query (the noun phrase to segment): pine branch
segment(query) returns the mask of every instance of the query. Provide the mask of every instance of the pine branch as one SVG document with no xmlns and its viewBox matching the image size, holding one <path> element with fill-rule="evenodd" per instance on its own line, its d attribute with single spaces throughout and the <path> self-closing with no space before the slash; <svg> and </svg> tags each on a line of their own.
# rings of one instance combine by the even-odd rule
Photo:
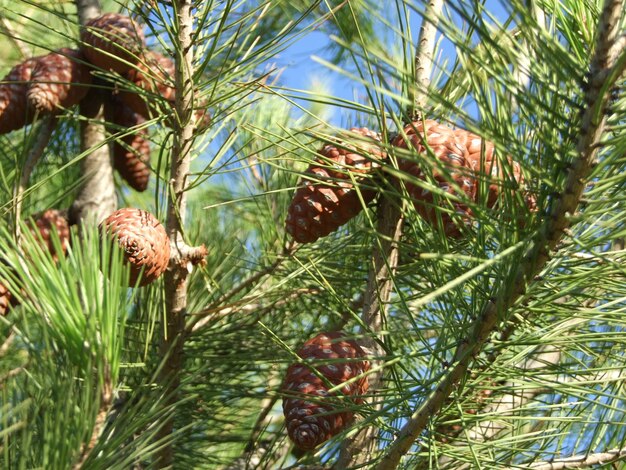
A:
<svg viewBox="0 0 626 470">
<path fill-rule="evenodd" d="M 81 224 L 88 219 L 96 224 L 100 222 L 116 209 L 117 201 L 114 182 L 112 160 L 106 140 L 106 133 L 104 121 L 104 103 L 108 96 L 106 90 L 92 87 L 85 98 L 80 102 L 80 114 L 87 119 L 80 122 L 81 152 L 89 152 L 81 162 L 81 171 L 84 178 L 78 194 L 69 211 L 69 218 L 71 222 Z M 101 8 L 98 0 L 75 0 L 81 26 L 101 13 Z"/>
<path fill-rule="evenodd" d="M 9 20 L 5 15 L 0 14 L 0 29 L 4 34 L 6 36 L 11 39 L 13 43 L 18 50 L 22 58 L 28 58 L 31 54 L 26 45 L 27 43 L 20 39 L 20 35 L 15 29 L 12 24 Z"/>
<path fill-rule="evenodd" d="M 374 358 L 383 358 L 384 349 L 374 336 L 379 334 L 382 329 L 385 313 L 394 285 L 394 279 L 399 257 L 398 246 L 402 233 L 403 222 L 402 209 L 395 201 L 383 198 L 378 206 L 377 242 L 373 250 L 361 319 L 368 331 L 362 345 L 370 350 Z M 408 115 L 413 116 L 420 114 L 425 104 L 427 90 L 430 84 L 437 23 L 443 8 L 443 0 L 433 0 L 428 5 L 425 12 L 415 59 L 416 75 L 416 87 L 414 99 L 414 108 Z M 365 464 L 371 460 L 372 454 L 376 451 L 378 430 L 373 425 L 362 429 L 354 435 L 347 437 L 341 447 L 339 457 L 333 468 L 338 469 L 348 468 Z M 369 400 L 375 404 L 378 390 L 382 384 L 384 368 L 373 367 L 373 371 L 368 376 L 372 398 Z M 380 408 L 380 404 L 374 408 Z"/>
<path fill-rule="evenodd" d="M 541 232 L 537 236 L 519 268 L 513 282 L 514 287 L 504 286 L 495 298 L 491 298 L 473 326 L 471 335 L 462 340 L 455 354 L 453 364 L 432 393 L 411 416 L 377 466 L 377 470 L 394 470 L 427 425 L 430 417 L 439 411 L 455 385 L 465 374 L 473 356 L 479 353 L 487 339 L 497 326 L 498 321 L 524 292 L 527 286 L 550 258 L 550 251 L 554 250 L 570 223 L 570 217 L 577 209 L 583 190 L 596 158 L 598 147 L 606 121 L 603 111 L 608 99 L 609 90 L 626 67 L 626 60 L 622 55 L 616 63 L 613 59 L 622 4 L 620 0 L 606 0 L 598 28 L 597 41 L 593 58 L 590 67 L 590 83 L 585 95 L 586 108 L 583 114 L 580 136 L 576 147 L 577 157 L 571 164 L 563 192 L 558 197 Z"/>
<path fill-rule="evenodd" d="M 81 456 L 78 462 L 73 466 L 73 470 L 81 469 L 92 454 L 92 452 L 96 445 L 99 437 L 107 422 L 107 416 L 112 404 L 113 392 L 109 366 L 105 366 L 105 375 L 102 387 L 99 411 L 96 417 L 91 437 L 88 443 L 84 445 L 81 451 Z"/>
<path fill-rule="evenodd" d="M 202 263 L 206 254 L 206 247 L 191 248 L 184 242 L 183 235 L 186 210 L 188 179 L 194 140 L 195 118 L 193 111 L 194 92 L 193 79 L 193 59 L 194 58 L 192 0 L 180 0 L 176 6 L 176 44 L 175 77 L 176 99 L 175 106 L 176 114 L 171 162 L 169 194 L 166 229 L 172 248 L 169 267 L 165 274 L 166 323 L 164 335 L 161 342 L 161 355 L 165 360 L 158 379 L 166 399 L 166 405 L 174 406 L 177 402 L 180 379 L 179 374 L 183 364 L 183 350 L 185 335 L 185 322 L 187 303 L 187 283 L 190 272 L 187 265 Z M 157 439 L 167 442 L 157 454 L 157 468 L 170 468 L 174 463 L 174 453 L 173 444 L 170 439 L 174 429 L 174 416 L 170 415 L 158 432 Z"/>
<path fill-rule="evenodd" d="M 626 448 L 608 450 L 605 452 L 574 456 L 566 458 L 553 460 L 544 462 L 539 462 L 532 464 L 525 468 L 532 470 L 559 470 L 564 469 L 587 468 L 598 465 L 604 465 L 617 462 L 626 459 Z M 514 468 L 520 467 L 511 467 L 511 470 Z"/>
<path fill-rule="evenodd" d="M 40 159 L 49 143 L 57 124 L 57 120 L 55 116 L 46 116 L 43 121 L 33 144 L 28 153 L 21 171 L 18 185 L 15 191 L 15 230 L 18 241 L 20 234 L 20 225 L 18 221 L 21 220 L 21 211 L 25 192 L 32 173 L 36 165 Z"/>
</svg>

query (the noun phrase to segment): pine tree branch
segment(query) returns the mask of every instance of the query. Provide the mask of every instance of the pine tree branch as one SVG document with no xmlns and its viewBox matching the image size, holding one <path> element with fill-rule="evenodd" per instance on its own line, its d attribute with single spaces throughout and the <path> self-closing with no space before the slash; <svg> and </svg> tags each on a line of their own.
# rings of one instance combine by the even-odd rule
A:
<svg viewBox="0 0 626 470">
<path fill-rule="evenodd" d="M 587 468 L 598 465 L 604 465 L 621 461 L 626 460 L 626 448 L 608 450 L 605 452 L 574 456 L 566 458 L 553 460 L 544 462 L 538 462 L 524 468 L 531 470 L 559 470 L 566 469 Z M 521 467 L 510 467 L 512 469 Z"/>
<path fill-rule="evenodd" d="M 385 355 L 381 343 L 374 338 L 382 329 L 385 313 L 394 285 L 394 280 L 399 258 L 398 246 L 402 234 L 403 222 L 402 207 L 397 205 L 395 201 L 383 198 L 378 206 L 377 242 L 373 250 L 361 319 L 367 330 L 363 345 L 371 351 L 373 358 L 381 358 Z M 443 8 L 443 0 L 432 0 L 427 6 L 424 16 L 415 58 L 416 87 L 414 97 L 414 108 L 407 114 L 412 117 L 420 114 L 425 105 L 426 91 L 429 86 L 438 20 Z M 378 430 L 372 425 L 361 429 L 355 435 L 347 437 L 341 447 L 339 457 L 333 468 L 338 470 L 363 465 L 372 460 L 372 455 L 376 451 Z M 368 375 L 372 403 L 380 402 L 376 398 L 382 383 L 384 368 L 373 367 L 374 372 Z M 380 403 L 374 407 L 380 409 Z"/>
<path fill-rule="evenodd" d="M 194 58 L 192 0 L 179 0 L 175 8 L 176 12 L 175 18 L 176 24 L 174 29 L 177 33 L 174 83 L 177 90 L 175 108 L 177 118 L 174 123 L 174 134 L 171 162 L 166 230 L 171 244 L 171 255 L 169 267 L 165 274 L 166 325 L 160 348 L 164 363 L 158 379 L 166 399 L 166 405 L 173 406 L 177 403 L 180 380 L 179 374 L 183 364 L 183 350 L 185 335 L 185 325 L 187 302 L 187 282 L 190 273 L 186 264 L 191 263 L 190 254 L 195 253 L 194 259 L 198 262 L 199 256 L 207 252 L 202 246 L 190 251 L 183 238 L 186 209 L 188 180 L 194 141 L 195 118 L 193 111 L 194 92 L 193 79 L 193 59 Z M 166 442 L 157 454 L 157 468 L 171 468 L 174 463 L 174 450 L 171 438 L 174 431 L 174 415 L 170 415 L 157 433 L 157 440 Z"/>
<path fill-rule="evenodd" d="M 113 390 L 110 373 L 110 368 L 105 364 L 104 384 L 103 382 L 102 388 L 99 411 L 96 417 L 91 437 L 88 443 L 84 445 L 81 451 L 81 456 L 78 462 L 73 466 L 73 470 L 81 469 L 89 458 L 98 441 L 98 439 L 107 422 L 107 416 L 112 404 Z"/>
<path fill-rule="evenodd" d="M 0 13 L 0 31 L 2 31 L 6 37 L 10 38 L 13 43 L 18 50 L 22 58 L 26 58 L 31 56 L 31 53 L 27 46 L 27 43 L 21 39 L 21 34 L 15 30 L 12 24 L 6 16 Z"/>
<path fill-rule="evenodd" d="M 24 163 L 22 167 L 18 185 L 16 189 L 14 198 L 15 202 L 15 230 L 17 239 L 19 242 L 20 234 L 20 229 L 19 220 L 21 220 L 21 213 L 24 196 L 31 175 L 49 143 L 57 124 L 57 120 L 55 116 L 45 116 L 41 125 L 36 138 L 32 146 L 29 151 Z"/>
<path fill-rule="evenodd" d="M 81 160 L 81 171 L 83 178 L 78 194 L 69 211 L 69 218 L 71 223 L 83 224 L 87 220 L 96 224 L 100 222 L 116 209 L 117 201 L 114 182 L 112 160 L 106 140 L 106 133 L 104 121 L 104 103 L 108 96 L 108 91 L 93 86 L 80 104 L 80 114 L 86 119 L 81 122 L 80 132 L 81 142 L 81 152 L 90 152 Z M 89 20 L 100 15 L 101 9 L 99 0 L 75 0 L 80 23 L 84 25 Z"/>
<path fill-rule="evenodd" d="M 505 285 L 495 298 L 490 299 L 474 324 L 470 335 L 461 341 L 452 364 L 436 388 L 412 415 L 396 437 L 377 466 L 376 470 L 391 470 L 396 468 L 404 456 L 427 425 L 430 417 L 439 411 L 455 385 L 465 374 L 473 356 L 479 353 L 488 337 L 496 328 L 498 321 L 524 292 L 527 286 L 550 258 L 550 251 L 554 249 L 569 225 L 571 215 L 575 213 L 588 177 L 596 159 L 597 151 L 606 122 L 606 117 L 603 112 L 608 100 L 609 91 L 626 66 L 626 60 L 619 60 L 614 64 L 611 57 L 613 48 L 618 36 L 618 27 L 623 3 L 619 0 L 606 0 L 600 19 L 595 50 L 590 67 L 590 83 L 585 95 L 586 108 L 583 114 L 580 134 L 576 148 L 577 156 L 570 166 L 563 192 L 559 195 L 542 229 L 535 238 L 518 270 L 512 287 Z"/>
</svg>

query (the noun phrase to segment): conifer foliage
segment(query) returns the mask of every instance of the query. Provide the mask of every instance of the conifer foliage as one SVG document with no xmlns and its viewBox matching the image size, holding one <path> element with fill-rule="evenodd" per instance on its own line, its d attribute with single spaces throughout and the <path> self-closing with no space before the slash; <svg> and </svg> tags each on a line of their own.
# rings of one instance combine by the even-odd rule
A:
<svg viewBox="0 0 626 470">
<path fill-rule="evenodd" d="M 36 2 L 0 0 L 0 247 L 0 468 L 144 469 L 377 469 L 563 468 L 618 464 L 626 454 L 623 391 L 626 374 L 625 173 L 626 123 L 626 9 L 620 0 L 529 2 L 415 0 L 324 2 L 205 2 L 190 0 Z M 291 54 L 304 44 L 314 57 Z"/>
</svg>

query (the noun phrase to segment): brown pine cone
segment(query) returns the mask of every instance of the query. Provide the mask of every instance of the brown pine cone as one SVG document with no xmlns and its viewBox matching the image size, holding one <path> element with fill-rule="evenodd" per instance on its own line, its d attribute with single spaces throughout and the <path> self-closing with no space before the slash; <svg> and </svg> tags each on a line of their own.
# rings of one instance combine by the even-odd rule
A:
<svg viewBox="0 0 626 470">
<path fill-rule="evenodd" d="M 30 83 L 32 72 L 41 57 L 34 57 L 14 66 L 2 80 L 0 84 L 0 134 L 4 134 L 19 129 L 32 122 L 34 116 L 34 112 L 30 107 L 28 103 L 27 94 Z"/>
<path fill-rule="evenodd" d="M 118 245 L 123 249 L 126 262 L 130 265 L 130 279 L 129 283 L 131 287 L 135 285 L 143 269 L 143 275 L 139 286 L 144 286 L 156 280 L 166 269 L 169 263 L 170 251 L 169 239 L 163 226 L 149 211 L 133 208 L 123 208 L 114 212 L 100 224 L 100 230 L 109 237 L 116 238 Z"/>
<path fill-rule="evenodd" d="M 145 45 L 145 38 L 142 30 L 132 19 L 127 16 L 116 13 L 108 13 L 90 20 L 81 30 L 81 49 L 88 61 L 94 65 L 104 70 L 111 70 L 120 74 L 128 72 L 139 60 L 139 56 Z"/>
<path fill-rule="evenodd" d="M 92 79 L 89 68 L 85 63 L 81 51 L 62 47 L 58 52 L 54 52 L 40 58 L 32 71 L 31 82 L 27 95 L 30 104 L 33 108 L 41 113 L 53 113 L 58 112 L 60 108 L 67 108 L 79 103 L 87 93 Z"/>
<path fill-rule="evenodd" d="M 5 285 L 0 281 L 0 316 L 6 316 L 13 304 L 13 297 L 11 293 Z"/>
<path fill-rule="evenodd" d="M 452 129 L 433 120 L 408 124 L 404 129 L 404 135 L 400 134 L 393 141 L 394 146 L 407 149 L 409 146 L 419 154 L 419 158 L 403 159 L 399 161 L 400 170 L 426 182 L 426 175 L 429 171 L 440 190 L 456 197 L 448 200 L 442 193 L 435 197 L 429 189 L 407 181 L 406 188 L 414 203 L 415 208 L 419 215 L 433 225 L 439 225 L 439 216 L 441 220 L 441 227 L 446 235 L 452 237 L 461 237 L 462 231 L 459 222 L 469 224 L 473 213 L 464 200 L 474 201 L 476 187 L 466 148 Z M 451 215 L 458 214 L 460 221 Z"/>
<path fill-rule="evenodd" d="M 307 175 L 301 181 L 288 210 L 286 229 L 298 243 L 310 243 L 333 232 L 361 212 L 363 205 L 349 173 L 354 174 L 357 184 L 365 179 L 356 175 L 368 175 L 378 166 L 378 162 L 387 156 L 376 143 L 381 141 L 380 135 L 366 128 L 352 128 L 349 132 L 359 135 L 362 139 L 358 140 L 353 136 L 343 138 L 335 143 L 328 143 L 318 152 L 321 157 L 305 171 Z M 359 192 L 366 205 L 376 197 L 376 189 L 362 187 Z M 319 181 L 309 181 L 313 178 Z"/>
<path fill-rule="evenodd" d="M 147 128 L 143 127 L 128 135 L 115 139 L 113 146 L 113 159 L 114 167 L 125 181 L 134 189 L 141 192 L 146 190 L 149 181 L 150 171 L 148 164 L 150 160 L 150 145 L 147 137 L 148 133 Z M 124 132 L 128 129 L 139 126 L 145 122 L 144 118 L 118 99 L 114 98 L 106 104 L 106 119 L 115 126 L 110 129 L 110 133 Z"/>
<path fill-rule="evenodd" d="M 311 450 L 343 430 L 353 420 L 353 414 L 348 403 L 340 409 L 339 398 L 329 399 L 329 382 L 334 387 L 369 371 L 370 365 L 368 360 L 332 361 L 339 359 L 357 359 L 366 356 L 365 352 L 356 341 L 345 339 L 345 332 L 331 332 L 320 334 L 306 342 L 297 352 L 301 359 L 319 361 L 319 365 L 315 365 L 318 375 L 308 366 L 301 363 L 292 364 L 288 369 L 281 390 L 286 394 L 283 403 L 283 411 L 286 420 L 288 433 L 295 446 L 303 450 Z M 332 395 L 351 397 L 354 403 L 360 403 L 369 386 L 367 375 L 345 386 Z"/>
<path fill-rule="evenodd" d="M 481 181 L 488 183 L 486 206 L 492 209 L 501 196 L 503 187 L 511 187 L 512 190 L 524 186 L 524 179 L 520 165 L 507 155 L 507 163 L 508 167 L 506 171 L 498 165 L 498 161 L 495 157 L 495 148 L 492 142 L 483 139 L 479 136 L 463 129 L 456 129 L 455 133 L 458 139 L 464 143 L 468 150 L 468 159 L 473 171 L 477 174 L 476 181 L 477 188 L 476 193 L 478 198 L 480 192 L 479 189 Z M 526 204 L 532 213 L 537 209 L 535 196 L 527 191 L 524 196 Z"/>
<path fill-rule="evenodd" d="M 161 96 L 173 107 L 176 95 L 174 85 L 175 64 L 170 58 L 156 52 L 151 51 L 147 51 L 137 66 L 126 73 L 125 77 L 136 86 L 146 91 L 148 95 L 144 97 L 131 90 L 120 90 L 119 95 L 120 99 L 135 112 L 146 118 L 150 117 L 151 112 L 153 113 L 157 110 L 148 104 L 157 102 L 158 101 L 149 95 L 157 94 Z"/>
<path fill-rule="evenodd" d="M 47 248 L 55 261 L 58 261 L 59 255 L 64 255 L 66 254 L 70 241 L 70 229 L 66 210 L 49 209 L 41 213 L 37 214 L 33 216 L 34 224 L 34 228 L 31 221 L 29 223 L 32 233 L 39 241 L 39 237 L 34 229 L 36 228 L 44 244 L 42 248 Z M 52 230 L 56 231 L 59 240 L 62 253 L 59 254 L 56 249 L 51 234 Z"/>
</svg>

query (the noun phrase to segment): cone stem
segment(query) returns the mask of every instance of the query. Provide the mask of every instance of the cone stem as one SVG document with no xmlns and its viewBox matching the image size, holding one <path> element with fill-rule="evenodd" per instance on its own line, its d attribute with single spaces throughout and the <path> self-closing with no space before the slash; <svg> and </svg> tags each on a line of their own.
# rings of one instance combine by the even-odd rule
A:
<svg viewBox="0 0 626 470">
<path fill-rule="evenodd" d="M 189 274 L 185 260 L 186 255 L 182 232 L 184 227 L 186 207 L 186 195 L 194 137 L 195 123 L 193 109 L 193 57 L 194 51 L 192 39 L 193 28 L 192 1 L 182 0 L 175 5 L 176 56 L 175 61 L 175 84 L 176 92 L 173 147 L 171 157 L 171 167 L 166 229 L 171 245 L 170 267 L 165 275 L 166 324 L 161 344 L 161 354 L 165 361 L 162 368 L 159 380 L 167 400 L 166 405 L 175 406 L 180 384 L 179 372 L 182 368 L 186 310 L 187 306 L 187 282 Z M 174 430 L 174 417 L 170 415 L 157 436 L 165 444 L 157 455 L 157 468 L 171 468 L 174 462 L 173 434 Z"/>
</svg>

